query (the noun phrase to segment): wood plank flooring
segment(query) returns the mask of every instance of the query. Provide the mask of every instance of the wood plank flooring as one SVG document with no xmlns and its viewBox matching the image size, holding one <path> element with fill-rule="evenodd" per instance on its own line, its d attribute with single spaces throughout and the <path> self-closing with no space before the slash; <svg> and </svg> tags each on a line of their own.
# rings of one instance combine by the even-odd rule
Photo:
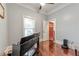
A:
<svg viewBox="0 0 79 59">
<path fill-rule="evenodd" d="M 56 43 L 51 42 L 53 41 L 43 41 L 45 42 L 40 42 L 39 51 L 39 55 L 44 56 L 75 56 L 75 51 L 71 49 L 63 49 L 60 47 L 62 46 Z"/>
</svg>

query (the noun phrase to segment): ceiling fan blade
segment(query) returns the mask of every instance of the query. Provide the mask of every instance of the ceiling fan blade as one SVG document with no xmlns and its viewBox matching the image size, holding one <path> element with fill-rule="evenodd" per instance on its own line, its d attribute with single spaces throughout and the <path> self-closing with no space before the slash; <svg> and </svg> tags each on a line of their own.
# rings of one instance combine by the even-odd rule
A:
<svg viewBox="0 0 79 59">
<path fill-rule="evenodd" d="M 42 6 L 40 4 L 39 10 L 43 9 L 42 8 Z M 54 3 L 45 3 L 48 4 L 56 4 Z"/>
<path fill-rule="evenodd" d="M 48 4 L 55 4 L 53 3 L 45 3 Z"/>
<path fill-rule="evenodd" d="M 40 4 L 39 10 L 43 9 L 42 8 L 42 6 Z"/>
</svg>

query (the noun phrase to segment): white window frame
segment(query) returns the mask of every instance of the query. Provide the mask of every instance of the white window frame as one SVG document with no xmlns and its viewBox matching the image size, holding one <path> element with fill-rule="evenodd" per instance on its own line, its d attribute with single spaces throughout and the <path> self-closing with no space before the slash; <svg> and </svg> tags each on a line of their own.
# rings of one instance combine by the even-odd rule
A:
<svg viewBox="0 0 79 59">
<path fill-rule="evenodd" d="M 24 22 L 24 18 L 26 18 L 34 20 L 35 24 L 36 27 L 36 22 L 32 17 L 28 16 L 23 16 L 23 36 L 25 36 L 25 31 Z M 33 29 L 35 30 L 35 28 Z M 35 32 L 36 31 L 34 31 L 34 32 Z"/>
</svg>

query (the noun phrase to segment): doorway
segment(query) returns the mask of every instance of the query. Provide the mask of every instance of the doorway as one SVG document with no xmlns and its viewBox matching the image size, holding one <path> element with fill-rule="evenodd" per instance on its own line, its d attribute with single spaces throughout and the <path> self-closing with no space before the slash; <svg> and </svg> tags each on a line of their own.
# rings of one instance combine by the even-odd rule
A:
<svg viewBox="0 0 79 59">
<path fill-rule="evenodd" d="M 55 40 L 55 30 L 56 32 L 55 25 L 55 21 L 49 21 L 49 26 L 48 24 L 49 30 L 48 29 L 49 35 L 49 41 L 50 41 L 54 42 Z"/>
</svg>

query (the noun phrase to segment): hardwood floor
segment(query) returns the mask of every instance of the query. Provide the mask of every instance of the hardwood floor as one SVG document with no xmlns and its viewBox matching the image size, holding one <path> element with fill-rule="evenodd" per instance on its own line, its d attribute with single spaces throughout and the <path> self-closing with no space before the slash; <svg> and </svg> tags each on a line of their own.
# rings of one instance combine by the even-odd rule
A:
<svg viewBox="0 0 79 59">
<path fill-rule="evenodd" d="M 44 56 L 75 56 L 75 51 L 71 49 L 63 49 L 60 47 L 62 46 L 56 43 L 52 43 L 52 41 L 43 41 L 45 42 L 40 42 L 39 51 L 39 55 Z"/>
</svg>

